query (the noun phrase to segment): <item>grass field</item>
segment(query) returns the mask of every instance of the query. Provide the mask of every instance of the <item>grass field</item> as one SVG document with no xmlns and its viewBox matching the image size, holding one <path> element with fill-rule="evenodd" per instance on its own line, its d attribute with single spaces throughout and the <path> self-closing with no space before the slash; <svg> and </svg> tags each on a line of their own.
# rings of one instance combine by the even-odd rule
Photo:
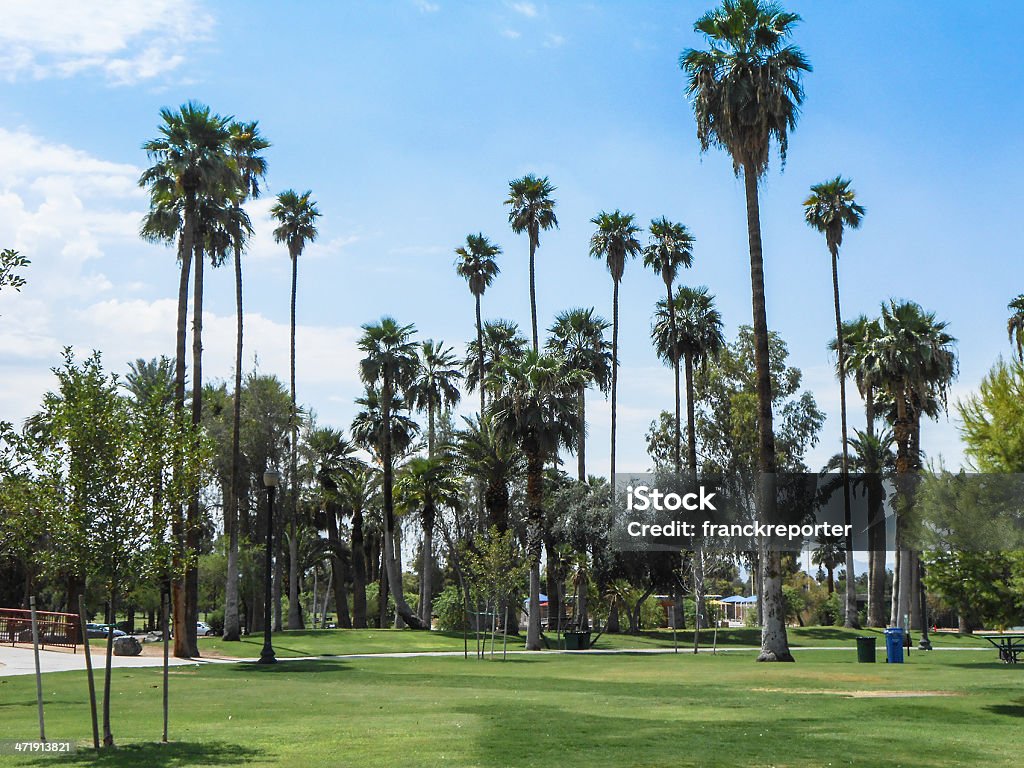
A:
<svg viewBox="0 0 1024 768">
<path fill-rule="evenodd" d="M 506 662 L 456 658 L 358 659 L 284 662 L 273 667 L 239 664 L 207 664 L 172 669 L 171 745 L 160 745 L 160 669 L 123 670 L 114 675 L 113 720 L 118 749 L 99 756 L 84 748 L 72 757 L 0 757 L 1 765 L 190 766 L 194 765 L 525 766 L 672 766 L 688 765 L 885 766 L 1014 765 L 1024 748 L 1024 668 L 998 664 L 993 650 L 915 653 L 905 665 L 856 665 L 854 652 L 821 650 L 799 654 L 797 664 L 755 664 L 753 651 L 717 655 L 517 655 Z M 44 678 L 48 736 L 89 744 L 89 721 L 84 674 L 59 672 Z M 36 733 L 34 680 L 30 677 L 0 678 L 0 738 L 32 738 Z"/>
<path fill-rule="evenodd" d="M 324 630 L 290 631 L 274 634 L 273 641 L 277 655 L 283 658 L 290 657 L 425 651 L 463 651 L 463 634 L 448 632 L 418 632 L 407 630 L 364 630 Z M 883 653 L 882 629 L 849 630 L 838 627 L 789 628 L 790 642 L 793 647 L 854 647 L 856 636 L 876 635 L 879 652 Z M 673 648 L 673 636 L 671 630 L 654 630 L 635 635 L 602 635 L 596 645 L 596 649 L 630 649 Z M 252 635 L 239 642 L 226 643 L 217 638 L 199 638 L 199 648 L 202 655 L 242 658 L 258 658 L 262 645 L 262 635 Z M 756 647 L 760 645 L 760 630 L 752 628 L 718 630 L 717 641 L 719 647 L 747 646 Z M 934 647 L 987 647 L 984 640 L 966 635 L 941 633 L 931 635 Z M 680 647 L 692 647 L 693 636 L 691 631 L 679 631 L 676 636 Z M 701 647 L 710 648 L 713 640 L 713 630 L 702 630 Z M 509 636 L 508 649 L 522 649 L 524 638 Z M 476 648 L 476 637 L 471 634 L 468 641 L 471 655 Z M 499 635 L 495 640 L 495 651 L 500 650 L 502 639 Z M 553 633 L 548 639 L 555 647 L 556 637 Z M 102 640 L 93 643 L 103 646 Z"/>
</svg>

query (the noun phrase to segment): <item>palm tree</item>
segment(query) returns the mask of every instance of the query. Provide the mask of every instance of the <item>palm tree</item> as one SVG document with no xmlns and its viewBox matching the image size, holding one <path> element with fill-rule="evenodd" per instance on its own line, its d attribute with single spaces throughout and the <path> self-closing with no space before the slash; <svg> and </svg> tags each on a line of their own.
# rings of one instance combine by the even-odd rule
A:
<svg viewBox="0 0 1024 768">
<path fill-rule="evenodd" d="M 360 363 L 360 376 L 368 386 L 379 388 L 382 429 L 380 455 L 383 472 L 383 500 L 385 529 L 384 558 L 388 581 L 398 615 L 411 627 L 417 629 L 428 628 L 407 604 L 403 593 L 401 576 L 396 566 L 393 539 L 395 528 L 393 494 L 393 451 L 391 427 L 393 398 L 407 390 L 414 380 L 416 367 L 415 346 L 411 339 L 415 329 L 413 325 L 400 326 L 392 317 L 383 317 L 379 323 L 364 325 L 359 347 L 365 356 Z"/>
<path fill-rule="evenodd" d="M 202 293 L 202 252 L 205 246 L 203 229 L 204 209 L 221 204 L 225 197 L 234 192 L 235 173 L 227 157 L 230 118 L 213 113 L 208 106 L 189 101 L 177 110 L 162 109 L 158 137 L 142 145 L 152 165 L 141 174 L 139 182 L 150 193 L 150 211 L 144 220 L 141 233 L 145 238 L 171 240 L 177 235 L 180 267 L 176 337 L 175 392 L 175 412 L 180 416 L 185 409 L 185 363 L 189 282 L 192 263 L 197 253 L 194 292 L 192 398 L 192 421 L 197 427 L 201 419 L 202 387 L 201 367 Z M 198 570 L 194 565 L 184 569 L 184 578 L 174 579 L 171 586 L 174 615 L 174 655 L 180 657 L 197 657 L 196 622 L 198 615 Z M 175 537 L 180 544 L 178 557 L 183 561 L 193 560 L 188 554 L 198 552 L 200 541 L 199 503 L 197 495 L 189 503 L 183 521 L 180 515 L 173 525 Z"/>
<path fill-rule="evenodd" d="M 650 226 L 651 242 L 644 249 L 644 266 L 660 274 L 665 284 L 666 290 L 665 307 L 672 307 L 672 288 L 681 267 L 691 268 L 693 259 L 692 251 L 695 240 L 684 225 L 670 222 L 666 217 L 652 221 Z M 674 461 L 676 474 L 682 471 L 680 447 L 681 443 L 680 372 L 679 358 L 675 353 L 676 347 L 676 324 L 674 312 L 668 312 L 670 328 L 670 342 L 667 348 L 671 354 L 668 360 L 673 367 L 675 383 L 675 430 Z"/>
<path fill-rule="evenodd" d="M 843 336 L 838 271 L 838 258 L 845 228 L 856 229 L 860 227 L 866 209 L 855 201 L 855 192 L 850 187 L 851 181 L 838 176 L 832 179 L 812 186 L 808 197 L 804 202 L 805 219 L 809 226 L 824 234 L 832 262 L 833 293 L 837 339 Z M 849 459 L 846 404 L 845 344 L 836 344 L 840 390 L 840 416 L 842 447 L 842 462 L 841 473 L 843 478 L 845 523 L 849 526 L 851 522 L 851 513 L 848 463 Z M 844 626 L 852 628 L 857 626 L 856 591 L 852 539 L 848 535 L 845 548 L 846 568 L 847 574 L 845 596 Z"/>
<path fill-rule="evenodd" d="M 289 554 L 289 596 L 288 629 L 302 629 L 302 623 L 298 595 L 298 569 L 295 530 L 298 500 L 296 463 L 298 430 L 296 392 L 296 318 L 297 262 L 306 245 L 314 241 L 318 234 L 316 221 L 321 215 L 309 189 L 301 195 L 290 189 L 279 194 L 270 214 L 279 223 L 273 234 L 276 242 L 287 245 L 292 268 L 290 318 L 290 386 L 293 416 L 292 415 L 290 462 L 291 519 L 290 526 L 293 534 Z"/>
<path fill-rule="evenodd" d="M 609 213 L 603 211 L 590 221 L 597 226 L 597 231 L 592 235 L 590 243 L 590 253 L 593 258 L 604 259 L 613 281 L 612 356 L 611 387 L 611 429 L 610 482 L 613 498 L 615 491 L 615 469 L 616 447 L 618 344 L 618 303 L 619 285 L 622 279 L 627 259 L 634 258 L 642 249 L 636 237 L 641 230 L 635 225 L 633 214 L 623 214 L 620 210 Z"/>
<path fill-rule="evenodd" d="M 238 506 L 241 461 L 240 438 L 242 370 L 244 318 L 243 313 L 243 290 L 241 256 L 250 230 L 240 205 L 247 199 L 256 199 L 260 193 L 260 183 L 267 171 L 267 162 L 261 153 L 270 146 L 270 142 L 260 135 L 257 121 L 247 123 L 233 122 L 229 127 L 230 135 L 228 147 L 237 172 L 238 193 L 233 199 L 234 211 L 233 223 L 238 225 L 231 234 L 234 247 L 236 313 L 236 346 L 232 433 L 230 492 L 226 513 L 229 542 L 228 550 L 223 640 L 236 642 L 241 636 L 238 608 Z"/>
<path fill-rule="evenodd" d="M 455 249 L 455 253 L 459 258 L 456 262 L 456 272 L 466 280 L 470 290 L 475 299 L 478 358 L 478 380 L 483 382 L 485 375 L 484 368 L 483 343 L 481 313 L 481 297 L 500 271 L 495 259 L 503 252 L 500 247 L 490 242 L 482 233 L 467 236 L 465 245 Z M 480 415 L 485 412 L 485 388 L 480 386 Z"/>
<path fill-rule="evenodd" d="M 532 173 L 509 182 L 509 197 L 504 204 L 510 206 L 509 221 L 512 229 L 516 234 L 527 233 L 529 237 L 530 260 L 529 265 L 532 338 L 534 353 L 539 351 L 538 329 L 535 284 L 535 254 L 538 247 L 540 231 L 559 227 L 557 218 L 554 212 L 555 202 L 550 196 L 556 189 L 549 181 L 547 177 L 539 178 Z"/>
<path fill-rule="evenodd" d="M 364 514 L 376 501 L 379 488 L 379 474 L 366 465 L 360 465 L 341 477 L 339 493 L 343 507 L 351 518 L 351 542 L 350 547 L 352 562 L 352 589 L 353 599 L 352 622 L 354 628 L 367 628 L 367 606 L 366 601 L 367 563 L 365 557 L 364 534 Z"/>
<path fill-rule="evenodd" d="M 560 313 L 549 331 L 550 337 L 546 345 L 548 350 L 564 360 L 567 368 L 582 372 L 584 376 L 580 383 L 577 397 L 578 405 L 579 432 L 577 438 L 578 479 L 583 483 L 587 481 L 585 452 L 586 436 L 586 414 L 585 395 L 587 386 L 594 383 L 601 392 L 608 392 L 611 375 L 611 355 L 610 346 L 603 334 L 611 325 L 595 313 L 593 308 L 575 308 Z"/>
<path fill-rule="evenodd" d="M 428 418 L 428 457 L 433 458 L 435 454 L 435 417 L 442 408 L 449 409 L 457 405 L 462 396 L 457 384 L 464 378 L 457 367 L 458 363 L 454 352 L 451 347 L 445 348 L 444 343 L 426 339 L 418 349 L 418 367 L 415 379 L 409 393 L 411 403 L 418 411 L 426 411 Z"/>
<path fill-rule="evenodd" d="M 1013 312 L 1009 318 L 1007 324 L 1007 329 L 1009 340 L 1015 343 L 1018 359 L 1024 362 L 1024 293 L 1013 299 L 1008 305 L 1008 309 Z"/>
<path fill-rule="evenodd" d="M 431 622 L 433 601 L 432 581 L 435 568 L 433 539 L 438 508 L 458 506 L 460 496 L 460 488 L 448 457 L 415 457 L 405 464 L 396 486 L 406 508 L 419 514 L 423 536 L 420 567 L 419 613 L 421 621 L 429 627 Z"/>
<path fill-rule="evenodd" d="M 834 572 L 837 566 L 843 561 L 846 554 L 846 542 L 843 537 L 833 536 L 819 536 L 818 545 L 811 557 L 812 564 L 825 568 L 827 575 L 827 591 L 830 596 L 834 593 Z M 846 580 L 849 581 L 849 573 Z"/>
<path fill-rule="evenodd" d="M 694 27 L 708 42 L 708 50 L 688 49 L 681 54 L 680 65 L 687 76 L 687 92 L 693 101 L 698 137 L 703 152 L 714 146 L 725 149 L 731 156 L 735 174 L 743 173 L 746 201 L 751 280 L 759 429 L 758 464 L 763 480 L 773 477 L 776 468 L 769 355 L 769 341 L 764 292 L 764 266 L 761 237 L 758 194 L 758 181 L 767 171 L 771 141 L 775 138 L 784 164 L 790 131 L 794 129 L 803 95 L 801 76 L 812 68 L 801 50 L 787 41 L 800 17 L 764 0 L 723 0 L 722 5 L 699 18 Z M 763 619 L 761 661 L 793 661 L 786 634 L 780 554 L 770 553 L 763 559 L 764 573 L 761 601 Z M 775 495 L 770 482 L 761 482 L 759 510 L 764 519 L 774 519 Z"/>
<path fill-rule="evenodd" d="M 522 455 L 511 442 L 495 432 L 491 425 L 491 419 L 485 415 L 484 420 L 465 418 L 466 428 L 456 432 L 454 441 L 448 448 L 450 459 L 463 475 L 480 484 L 487 516 L 487 527 L 493 526 L 501 533 L 509 529 L 510 486 L 520 478 L 524 470 Z"/>
<path fill-rule="evenodd" d="M 934 313 L 926 312 L 917 303 L 892 301 L 882 305 L 879 337 L 872 345 L 868 355 L 879 369 L 878 386 L 894 404 L 893 433 L 897 447 L 895 476 L 898 499 L 897 524 L 898 575 L 894 589 L 898 590 L 895 601 L 896 612 L 893 623 L 903 628 L 910 604 L 914 569 L 911 555 L 901 537 L 901 514 L 912 502 L 915 475 L 920 467 L 919 440 L 920 416 L 930 402 L 933 412 L 939 403 L 943 404 L 950 385 L 957 373 L 956 355 L 952 348 L 956 340 L 946 332 L 947 323 L 936 320 Z"/>
<path fill-rule="evenodd" d="M 695 365 L 704 370 L 708 361 L 716 359 L 725 345 L 722 318 L 715 306 L 715 297 L 709 293 L 706 287 L 692 288 L 680 285 L 672 299 L 672 311 L 668 309 L 667 299 L 660 300 L 657 304 L 651 335 L 659 357 L 678 366 L 679 358 L 684 361 L 686 380 L 687 422 L 687 464 L 691 476 L 696 477 L 697 467 L 695 436 L 695 414 L 694 371 Z M 674 350 L 672 340 L 674 336 L 676 340 Z"/>
<path fill-rule="evenodd" d="M 483 356 L 482 368 L 485 380 L 493 366 L 503 357 L 521 357 L 529 346 L 526 338 L 521 335 L 518 324 L 513 321 L 505 319 L 497 319 L 484 321 L 481 334 L 483 343 L 482 348 L 476 339 L 467 343 L 466 356 L 462 364 L 467 390 L 472 393 L 481 385 L 480 369 L 480 354 L 482 349 Z"/>
<path fill-rule="evenodd" d="M 530 559 L 529 621 L 526 646 L 528 650 L 540 650 L 540 560 L 544 520 L 543 477 L 545 462 L 555 457 L 561 447 L 573 448 L 578 429 L 577 392 L 583 374 L 566 368 L 562 360 L 554 356 L 529 351 L 520 359 L 503 358 L 487 378 L 487 386 L 493 394 L 490 412 L 493 428 L 498 436 L 517 444 L 525 455 L 527 467 L 526 501 L 528 517 L 527 547 Z"/>
</svg>

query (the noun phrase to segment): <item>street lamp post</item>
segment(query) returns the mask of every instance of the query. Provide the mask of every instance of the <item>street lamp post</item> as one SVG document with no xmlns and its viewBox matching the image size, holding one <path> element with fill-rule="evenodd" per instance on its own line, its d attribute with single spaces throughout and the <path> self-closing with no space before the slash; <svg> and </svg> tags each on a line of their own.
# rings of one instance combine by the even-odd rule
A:
<svg viewBox="0 0 1024 768">
<path fill-rule="evenodd" d="M 271 583 L 272 575 L 272 553 L 274 506 L 275 493 L 279 482 L 279 474 L 275 471 L 266 471 L 263 475 L 263 481 L 267 491 L 268 501 L 266 543 L 265 586 L 264 625 L 264 643 L 258 663 L 263 664 L 272 664 L 277 662 L 271 639 L 271 613 L 272 591 Z"/>
</svg>

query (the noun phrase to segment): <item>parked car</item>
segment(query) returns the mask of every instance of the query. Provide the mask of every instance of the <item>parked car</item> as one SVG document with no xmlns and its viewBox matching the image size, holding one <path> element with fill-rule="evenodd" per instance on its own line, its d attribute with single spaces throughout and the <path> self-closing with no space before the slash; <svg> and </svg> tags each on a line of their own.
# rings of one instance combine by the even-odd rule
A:
<svg viewBox="0 0 1024 768">
<path fill-rule="evenodd" d="M 197 636 L 214 636 L 216 633 L 211 626 L 206 623 L 202 621 L 197 621 Z"/>
<path fill-rule="evenodd" d="M 86 623 L 87 637 L 92 638 L 107 638 L 111 632 L 114 638 L 127 635 L 112 625 L 95 623 Z"/>
</svg>

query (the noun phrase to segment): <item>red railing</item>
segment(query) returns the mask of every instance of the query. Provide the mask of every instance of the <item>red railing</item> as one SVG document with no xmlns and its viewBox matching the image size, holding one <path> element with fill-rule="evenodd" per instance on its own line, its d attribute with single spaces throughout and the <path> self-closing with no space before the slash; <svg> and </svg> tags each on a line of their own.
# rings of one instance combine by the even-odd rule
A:
<svg viewBox="0 0 1024 768">
<path fill-rule="evenodd" d="M 40 648 L 51 647 L 65 647 L 77 652 L 77 646 L 82 642 L 79 627 L 79 619 L 75 614 L 36 611 L 37 630 Z M 0 609 L 0 643 L 13 645 L 22 644 L 31 645 L 33 641 L 32 634 L 31 611 L 19 609 Z"/>
</svg>

